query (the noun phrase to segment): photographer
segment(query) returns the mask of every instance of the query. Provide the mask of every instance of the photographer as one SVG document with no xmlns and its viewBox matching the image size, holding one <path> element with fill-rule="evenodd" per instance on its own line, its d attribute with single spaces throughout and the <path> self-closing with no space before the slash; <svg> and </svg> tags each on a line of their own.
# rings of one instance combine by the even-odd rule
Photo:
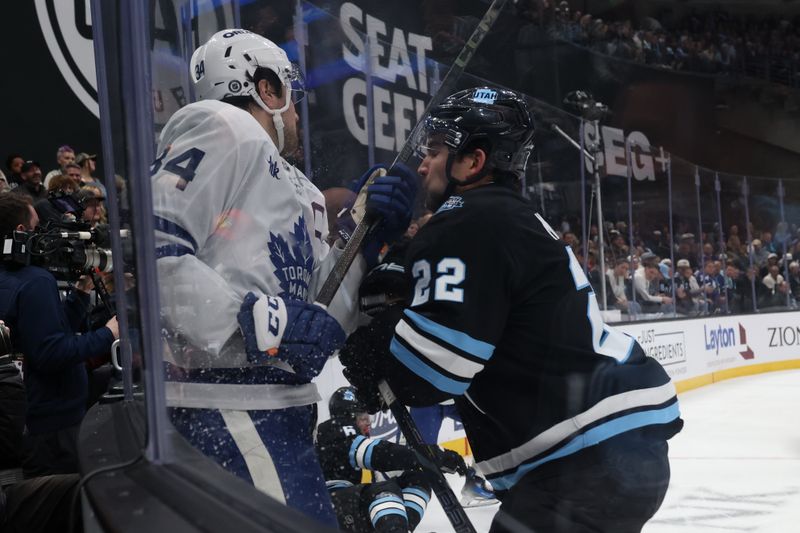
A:
<svg viewBox="0 0 800 533">
<path fill-rule="evenodd" d="M 23 464 L 23 435 L 25 422 L 26 398 L 23 380 L 11 354 L 10 331 L 0 319 L 0 468 L 5 478 L 0 489 L 0 531 L 7 533 L 23 532 L 28 533 L 67 531 L 72 526 L 76 531 L 82 529 L 80 513 L 71 513 L 70 505 L 78 488 L 79 476 L 75 474 L 45 476 L 32 479 L 12 481 L 14 471 Z"/>
<path fill-rule="evenodd" d="M 0 266 L 0 317 L 11 329 L 12 341 L 17 351 L 24 355 L 24 382 L 28 401 L 26 446 L 27 456 L 24 468 L 26 476 L 77 472 L 77 436 L 80 423 L 84 415 L 87 392 L 87 378 L 83 363 L 89 358 L 106 353 L 119 335 L 116 317 L 109 320 L 105 326 L 80 336 L 73 333 L 84 319 L 88 301 L 87 286 L 71 292 L 62 305 L 54 276 L 44 268 L 31 265 L 23 266 L 5 260 Z M 28 200 L 16 195 L 1 195 L 0 200 L 0 234 L 6 240 L 16 231 L 32 232 L 38 224 L 38 216 Z"/>
</svg>

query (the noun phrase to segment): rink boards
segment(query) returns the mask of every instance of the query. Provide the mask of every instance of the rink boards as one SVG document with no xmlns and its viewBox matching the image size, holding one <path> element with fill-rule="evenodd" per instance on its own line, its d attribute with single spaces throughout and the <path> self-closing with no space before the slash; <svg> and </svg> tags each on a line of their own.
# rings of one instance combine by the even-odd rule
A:
<svg viewBox="0 0 800 533">
<path fill-rule="evenodd" d="M 618 325 L 616 327 L 637 339 L 648 355 L 659 361 L 674 381 L 679 392 L 688 390 L 729 378 L 781 369 L 800 368 L 800 312 L 777 313 L 716 317 Z"/>
<path fill-rule="evenodd" d="M 660 362 L 673 380 L 679 393 L 730 378 L 777 370 L 800 368 L 800 312 L 776 313 L 717 317 L 618 324 L 614 327 L 635 338 L 649 355 Z M 331 359 L 316 381 L 323 399 L 319 406 L 319 421 L 328 419 L 327 399 L 336 388 L 346 385 L 338 359 Z M 439 443 L 464 455 L 471 455 L 463 430 L 459 423 L 446 418 L 439 435 Z M 372 436 L 397 440 L 397 429 L 393 418 L 389 412 L 376 415 L 373 419 Z"/>
</svg>

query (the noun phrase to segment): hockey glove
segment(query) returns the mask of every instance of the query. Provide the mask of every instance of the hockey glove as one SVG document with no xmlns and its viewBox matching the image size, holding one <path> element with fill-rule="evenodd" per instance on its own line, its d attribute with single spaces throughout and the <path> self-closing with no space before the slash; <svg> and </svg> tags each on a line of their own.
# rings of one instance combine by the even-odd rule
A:
<svg viewBox="0 0 800 533">
<path fill-rule="evenodd" d="M 425 445 L 434 457 L 433 461 L 429 460 L 428 454 L 423 454 L 415 450 L 416 457 L 423 471 L 433 471 L 438 470 L 447 474 L 453 474 L 466 475 L 468 469 L 462 456 L 451 450 L 444 450 L 435 445 Z"/>
<path fill-rule="evenodd" d="M 436 455 L 436 462 L 439 468 L 443 473 L 452 474 L 456 474 L 463 476 L 467 474 L 467 466 L 462 456 L 456 452 L 451 450 L 444 450 L 435 445 L 429 445 Z"/>
<path fill-rule="evenodd" d="M 392 170 L 392 174 L 386 174 L 386 166 L 377 165 L 369 169 L 356 183 L 355 188 L 359 193 L 355 209 L 348 208 L 338 219 L 339 235 L 347 242 L 361 216 L 366 216 L 368 220 L 377 221 L 371 233 L 364 241 L 362 253 L 370 269 L 377 264 L 378 256 L 384 244 L 391 244 L 401 237 L 407 229 L 410 223 L 418 186 L 418 176 L 405 165 L 399 164 Z M 362 197 L 364 201 L 363 206 L 359 205 Z"/>
<path fill-rule="evenodd" d="M 350 335 L 340 353 L 339 359 L 344 367 L 344 375 L 349 382 L 358 389 L 358 398 L 371 414 L 383 409 L 383 401 L 378 388 L 378 383 L 387 377 L 385 368 L 387 359 L 392 356 L 388 350 L 395 326 L 402 316 L 403 306 L 399 305 L 390 306 L 383 312 L 374 317 L 370 323 L 359 328 Z"/>
<path fill-rule="evenodd" d="M 267 363 L 273 357 L 288 363 L 299 377 L 309 380 L 319 374 L 328 358 L 344 344 L 346 336 L 338 322 L 319 306 L 302 301 L 268 296 L 257 296 L 250 291 L 245 297 L 237 317 L 245 342 L 248 360 L 253 364 Z"/>
</svg>

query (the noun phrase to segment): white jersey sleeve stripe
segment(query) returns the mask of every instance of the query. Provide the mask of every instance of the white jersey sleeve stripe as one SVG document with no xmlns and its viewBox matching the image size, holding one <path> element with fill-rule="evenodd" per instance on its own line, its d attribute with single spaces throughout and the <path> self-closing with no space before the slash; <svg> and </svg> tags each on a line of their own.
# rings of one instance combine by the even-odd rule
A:
<svg viewBox="0 0 800 533">
<path fill-rule="evenodd" d="M 421 356 L 442 369 L 456 376 L 466 379 L 471 379 L 482 370 L 484 365 L 468 360 L 416 332 L 406 323 L 406 319 L 401 319 L 395 329 L 395 333 L 417 352 Z"/>
<path fill-rule="evenodd" d="M 437 323 L 413 311 L 408 309 L 403 312 L 418 328 L 467 353 L 486 361 L 490 359 L 494 351 L 495 347 L 491 344 L 478 340 L 463 332 L 452 329 Z"/>
<path fill-rule="evenodd" d="M 480 471 L 486 476 L 512 469 L 529 459 L 546 451 L 587 426 L 616 413 L 639 407 L 654 406 L 660 405 L 674 398 L 676 394 L 674 384 L 670 381 L 661 386 L 630 391 L 605 398 L 586 411 L 555 425 L 523 444 L 503 454 L 477 464 Z"/>
</svg>

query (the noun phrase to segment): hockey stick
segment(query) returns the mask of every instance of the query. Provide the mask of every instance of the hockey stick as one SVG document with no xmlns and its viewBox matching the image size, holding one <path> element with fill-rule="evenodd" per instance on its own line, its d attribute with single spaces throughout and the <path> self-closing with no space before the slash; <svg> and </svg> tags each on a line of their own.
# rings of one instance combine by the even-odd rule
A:
<svg viewBox="0 0 800 533">
<path fill-rule="evenodd" d="M 432 487 L 447 517 L 457 533 L 475 533 L 476 531 L 443 474 L 436 465 L 436 459 L 431 449 L 426 446 L 417 427 L 406 408 L 397 399 L 386 381 L 382 380 L 379 384 L 379 390 L 384 400 L 391 410 L 403 435 L 415 451 L 431 463 L 425 467 L 432 477 Z M 494 0 L 443 79 L 438 90 L 429 102 L 421 116 L 425 117 L 433 107 L 437 105 L 454 90 L 460 77 L 480 44 L 489 31 L 508 0 Z M 346 274 L 360 249 L 362 242 L 377 221 L 364 217 L 357 225 L 342 254 L 320 290 L 315 302 L 326 307 L 331 303 Z M 405 163 L 412 157 L 414 148 L 412 144 L 422 126 L 422 121 L 418 121 L 390 168 L 394 169 L 398 163 Z"/>
<path fill-rule="evenodd" d="M 425 117 L 431 109 L 443 101 L 456 87 L 459 78 L 474 55 L 477 48 L 489 31 L 507 2 L 507 0 L 494 0 L 459 54 L 443 79 L 437 91 L 432 97 L 421 116 Z M 325 281 L 316 299 L 315 303 L 326 307 L 331 303 L 343 280 L 358 253 L 364 239 L 377 221 L 365 217 L 357 225 L 346 245 L 342 254 Z M 398 163 L 405 163 L 409 161 L 414 152 L 413 141 L 422 125 L 422 119 L 417 123 L 409 136 L 408 136 L 390 168 L 394 169 Z"/>
<path fill-rule="evenodd" d="M 437 461 L 433 451 L 424 442 L 415 423 L 405 406 L 399 402 L 387 382 L 383 379 L 378 385 L 380 393 L 394 416 L 400 430 L 410 445 L 428 464 L 422 464 L 431 477 L 432 488 L 446 515 L 456 533 L 476 533 L 475 529 L 445 477 L 437 465 Z"/>
</svg>

